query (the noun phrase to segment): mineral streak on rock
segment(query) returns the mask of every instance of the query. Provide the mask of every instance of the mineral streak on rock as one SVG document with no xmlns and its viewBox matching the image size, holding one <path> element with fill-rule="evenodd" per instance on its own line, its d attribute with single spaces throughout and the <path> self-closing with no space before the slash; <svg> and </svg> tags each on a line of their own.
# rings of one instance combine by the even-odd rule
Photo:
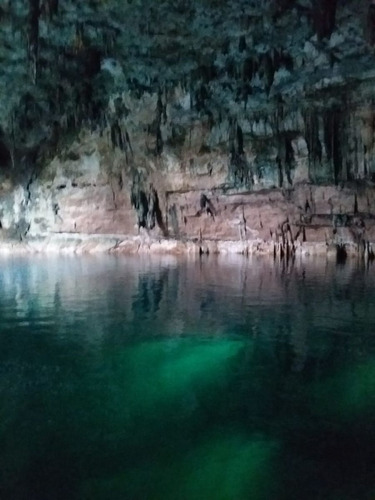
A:
<svg viewBox="0 0 375 500">
<path fill-rule="evenodd" d="M 4 248 L 61 248 L 93 250 L 134 251 L 168 251 L 268 253 L 287 258 L 297 253 L 336 252 L 339 257 L 353 254 L 372 259 L 375 240 L 375 140 L 375 59 L 373 45 L 375 37 L 375 3 L 371 0 L 307 0 L 167 1 L 135 0 L 131 2 L 89 0 L 85 2 L 48 0 L 11 0 L 0 5 L 0 80 L 3 91 L 0 97 L 0 232 Z"/>
</svg>

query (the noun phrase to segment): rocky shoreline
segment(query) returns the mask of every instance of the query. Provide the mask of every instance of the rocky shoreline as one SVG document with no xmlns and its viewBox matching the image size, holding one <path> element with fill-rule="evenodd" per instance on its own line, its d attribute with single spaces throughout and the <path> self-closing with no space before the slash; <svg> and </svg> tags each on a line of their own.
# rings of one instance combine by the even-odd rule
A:
<svg viewBox="0 0 375 500">
<path fill-rule="evenodd" d="M 20 241 L 12 239 L 0 241 L 0 254 L 5 255 L 34 254 L 78 254 L 150 255 L 200 256 L 205 255 L 241 255 L 245 257 L 262 256 L 269 257 L 279 260 L 287 260 L 295 258 L 316 257 L 332 260 L 343 261 L 347 258 L 358 259 L 368 262 L 374 259 L 373 246 L 369 244 L 365 247 L 361 248 L 353 244 L 341 245 L 328 244 L 321 242 L 300 242 L 294 245 L 262 241 L 238 241 L 220 240 L 184 241 L 171 238 L 156 238 L 146 234 L 131 236 L 115 234 L 90 234 L 68 233 L 57 233 L 33 237 Z"/>
</svg>

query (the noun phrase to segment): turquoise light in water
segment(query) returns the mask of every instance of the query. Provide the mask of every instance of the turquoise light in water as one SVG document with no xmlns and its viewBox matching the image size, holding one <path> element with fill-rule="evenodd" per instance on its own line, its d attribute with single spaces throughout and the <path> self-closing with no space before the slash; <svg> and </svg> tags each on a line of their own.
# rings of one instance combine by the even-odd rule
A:
<svg viewBox="0 0 375 500">
<path fill-rule="evenodd" d="M 375 489 L 375 406 L 374 402 L 375 360 L 375 276 L 363 267 L 292 266 L 287 270 L 269 261 L 257 261 L 255 266 L 243 259 L 233 263 L 210 261 L 159 263 L 102 257 L 98 259 L 3 260 L 0 275 L 1 290 L 0 303 L 0 500 L 104 500 L 111 499 L 190 500 L 288 500 L 296 498 L 307 500 L 371 500 Z"/>
<path fill-rule="evenodd" d="M 93 480 L 87 483 L 82 493 L 83 498 L 102 499 L 108 494 L 112 498 L 120 498 L 122 494 L 127 498 L 151 498 L 156 500 L 193 499 L 211 499 L 220 500 L 243 499 L 266 500 L 277 495 L 277 479 L 274 475 L 273 468 L 278 449 L 277 443 L 257 436 L 252 438 L 245 434 L 224 433 L 206 437 L 194 444 L 194 448 L 185 454 L 181 453 L 177 460 L 167 456 L 162 456 L 159 461 L 132 469 L 123 474 L 105 479 Z"/>
</svg>

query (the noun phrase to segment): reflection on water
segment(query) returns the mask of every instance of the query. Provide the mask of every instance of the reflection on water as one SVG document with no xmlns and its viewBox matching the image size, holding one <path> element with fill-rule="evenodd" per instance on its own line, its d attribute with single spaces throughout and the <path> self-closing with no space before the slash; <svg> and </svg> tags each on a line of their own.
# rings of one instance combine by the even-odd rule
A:
<svg viewBox="0 0 375 500">
<path fill-rule="evenodd" d="M 313 261 L 285 266 L 261 259 L 203 259 L 191 262 L 167 257 L 154 259 L 102 257 L 6 258 L 0 259 L 0 498 L 15 500 L 85 499 L 218 500 L 298 499 L 374 499 L 375 495 L 375 281 L 374 269 L 350 262 L 343 266 Z"/>
</svg>

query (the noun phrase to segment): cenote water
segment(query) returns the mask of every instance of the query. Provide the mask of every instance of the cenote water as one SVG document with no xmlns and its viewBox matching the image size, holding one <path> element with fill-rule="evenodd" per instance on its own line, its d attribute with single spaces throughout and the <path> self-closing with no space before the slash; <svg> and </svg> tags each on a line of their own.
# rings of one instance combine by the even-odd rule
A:
<svg viewBox="0 0 375 500">
<path fill-rule="evenodd" d="M 375 498 L 375 268 L 351 262 L 344 265 L 314 261 L 285 265 L 267 260 L 205 258 L 192 262 L 170 258 L 148 259 L 120 257 L 34 257 L 0 258 L 0 499 L 13 500 L 270 500 L 274 499 L 371 500 Z"/>
</svg>

